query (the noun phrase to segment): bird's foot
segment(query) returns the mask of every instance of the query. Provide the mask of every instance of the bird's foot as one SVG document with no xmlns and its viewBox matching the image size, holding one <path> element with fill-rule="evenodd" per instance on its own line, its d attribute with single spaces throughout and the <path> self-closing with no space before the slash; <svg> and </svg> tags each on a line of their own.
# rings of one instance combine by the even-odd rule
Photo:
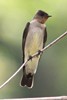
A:
<svg viewBox="0 0 67 100">
<path fill-rule="evenodd" d="M 38 50 L 38 52 L 37 56 L 38 56 L 43 52 L 40 50 Z"/>
<path fill-rule="evenodd" d="M 30 54 L 28 60 L 32 60 L 32 56 Z"/>
</svg>

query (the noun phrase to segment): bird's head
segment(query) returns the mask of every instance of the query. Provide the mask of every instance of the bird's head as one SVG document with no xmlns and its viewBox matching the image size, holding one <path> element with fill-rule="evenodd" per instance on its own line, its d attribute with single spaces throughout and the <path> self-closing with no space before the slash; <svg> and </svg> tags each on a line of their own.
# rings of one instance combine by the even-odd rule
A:
<svg viewBox="0 0 67 100">
<path fill-rule="evenodd" d="M 49 15 L 45 12 L 41 10 L 38 10 L 34 17 L 34 19 L 37 19 L 37 21 L 43 24 L 44 24 L 49 17 L 53 17 Z"/>
</svg>

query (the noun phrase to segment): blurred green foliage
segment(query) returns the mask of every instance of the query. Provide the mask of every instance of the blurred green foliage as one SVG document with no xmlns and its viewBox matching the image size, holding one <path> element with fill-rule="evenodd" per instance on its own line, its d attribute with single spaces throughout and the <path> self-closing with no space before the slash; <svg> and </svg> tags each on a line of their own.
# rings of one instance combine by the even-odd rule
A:
<svg viewBox="0 0 67 100">
<path fill-rule="evenodd" d="M 22 42 L 22 33 L 27 22 L 32 20 L 33 17 L 37 10 L 41 9 L 47 12 L 51 15 L 52 15 L 52 19 L 51 17 L 46 23 L 48 32 L 48 39 L 47 44 L 49 43 L 57 37 L 67 30 L 67 0 L 0 0 L 0 85 L 6 81 L 20 66 L 22 63 L 22 46 L 21 48 Z M 29 90 L 30 89 L 25 88 L 21 88 L 19 84 L 22 75 L 22 71 L 13 79 L 12 79 L 10 83 L 5 86 L 4 88 L 0 89 L 0 98 L 14 98 L 33 97 L 50 96 L 63 95 L 67 95 L 67 37 L 65 37 L 59 42 L 55 45 L 44 52 L 42 57 L 41 58 L 36 75 L 35 76 L 35 83 L 33 88 Z"/>
</svg>

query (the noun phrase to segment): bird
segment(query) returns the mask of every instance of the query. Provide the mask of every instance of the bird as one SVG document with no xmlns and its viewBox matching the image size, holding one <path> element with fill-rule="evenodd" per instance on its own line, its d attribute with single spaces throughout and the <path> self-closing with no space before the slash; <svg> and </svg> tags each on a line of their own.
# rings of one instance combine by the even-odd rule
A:
<svg viewBox="0 0 67 100">
<path fill-rule="evenodd" d="M 40 52 L 41 49 L 45 47 L 45 44 L 47 40 L 47 31 L 45 23 L 50 16 L 51 18 L 51 15 L 50 15 L 44 11 L 40 10 L 38 10 L 35 14 L 33 18 L 30 22 L 27 22 L 26 26 L 23 32 L 22 43 L 23 60 L 23 64 L 28 58 L 31 58 L 31 60 L 29 60 L 23 68 L 23 75 L 21 79 L 20 86 L 24 87 L 26 86 L 31 89 L 33 87 L 34 81 L 34 77 L 37 70 L 38 64 L 42 54 L 40 54 L 40 55 L 33 58 L 32 57 L 33 54 L 37 52 Z"/>
</svg>

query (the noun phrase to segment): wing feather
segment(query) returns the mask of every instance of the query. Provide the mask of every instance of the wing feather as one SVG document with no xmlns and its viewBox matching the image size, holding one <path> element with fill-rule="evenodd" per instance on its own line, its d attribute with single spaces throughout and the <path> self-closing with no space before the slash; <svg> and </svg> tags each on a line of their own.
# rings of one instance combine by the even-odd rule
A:
<svg viewBox="0 0 67 100">
<path fill-rule="evenodd" d="M 22 42 L 22 46 L 23 58 L 23 62 L 24 64 L 24 59 L 25 57 L 24 52 L 25 46 L 26 38 L 28 34 L 30 23 L 29 21 L 26 25 L 26 26 L 23 33 Z"/>
<path fill-rule="evenodd" d="M 47 29 L 45 27 L 44 34 L 43 45 L 43 49 L 45 46 L 45 44 L 47 40 Z"/>
</svg>

